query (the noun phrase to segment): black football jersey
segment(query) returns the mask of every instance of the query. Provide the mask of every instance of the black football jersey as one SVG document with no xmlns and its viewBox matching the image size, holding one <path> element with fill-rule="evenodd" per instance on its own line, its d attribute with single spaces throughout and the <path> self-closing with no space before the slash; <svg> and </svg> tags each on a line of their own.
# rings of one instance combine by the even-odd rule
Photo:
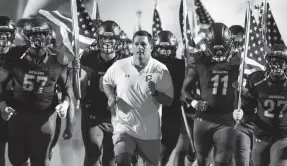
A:
<svg viewBox="0 0 287 166">
<path fill-rule="evenodd" d="M 255 99 L 256 104 L 257 110 L 256 114 L 257 114 L 256 126 L 255 131 L 256 135 L 268 135 L 268 133 L 271 135 L 279 135 L 283 134 L 287 136 L 287 86 L 282 83 L 281 84 L 277 84 L 266 78 L 266 73 L 263 71 L 257 71 L 251 75 L 247 81 L 247 85 L 250 92 Z"/>
<path fill-rule="evenodd" d="M 55 96 L 55 88 L 60 76 L 66 71 L 67 67 L 58 63 L 57 58 L 57 52 L 55 51 L 51 54 L 45 56 L 42 63 L 35 63 L 31 61 L 27 55 L 22 57 L 23 53 L 25 53 L 26 49 L 25 47 L 16 47 L 11 50 L 7 56 L 6 62 L 5 64 L 8 69 L 13 80 L 13 107 L 17 109 L 18 108 L 24 109 L 22 108 L 37 110 L 45 110 L 50 108 L 54 104 Z M 64 80 L 70 85 L 71 84 L 70 80 Z"/>
<path fill-rule="evenodd" d="M 89 52 L 85 52 L 81 58 L 81 66 L 88 74 L 90 78 L 89 79 L 89 85 L 86 99 L 84 99 L 85 102 L 89 102 L 90 107 L 93 109 L 95 114 L 103 115 L 108 116 L 109 112 L 107 110 L 106 112 L 107 104 L 107 98 L 104 92 L 103 87 L 103 77 L 110 66 L 115 62 L 120 59 L 125 58 L 120 55 L 116 54 L 115 58 L 112 59 L 108 61 L 107 62 L 102 59 L 100 55 L 101 51 L 93 51 Z"/>
</svg>

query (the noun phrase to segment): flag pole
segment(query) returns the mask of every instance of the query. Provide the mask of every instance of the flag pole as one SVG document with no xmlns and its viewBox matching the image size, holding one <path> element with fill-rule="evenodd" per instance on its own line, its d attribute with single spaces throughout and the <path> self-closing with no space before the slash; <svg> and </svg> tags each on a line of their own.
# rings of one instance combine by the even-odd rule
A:
<svg viewBox="0 0 287 166">
<path fill-rule="evenodd" d="M 80 65 L 79 46 L 79 42 L 78 44 L 79 38 L 79 30 L 78 19 L 77 4 L 76 0 L 70 0 L 71 5 L 71 9 L 73 28 L 73 34 L 74 42 L 73 49 L 74 53 L 73 70 L 73 86 L 75 97 L 77 101 L 77 108 L 79 108 L 80 101 L 81 97 L 80 78 Z"/>
<path fill-rule="evenodd" d="M 261 23 L 262 35 L 264 43 L 264 48 L 266 48 L 267 44 L 266 33 L 267 35 L 267 0 L 262 0 L 263 6 L 263 11 L 261 21 L 262 25 Z"/>
<path fill-rule="evenodd" d="M 248 5 L 247 10 L 247 20 L 245 36 L 245 45 L 243 57 L 242 56 L 240 67 L 240 71 L 238 81 L 238 86 L 239 84 L 238 91 L 239 91 L 238 98 L 238 102 L 237 109 L 240 110 L 241 108 L 242 99 L 241 96 L 242 94 L 243 78 L 245 66 L 245 58 L 247 57 L 248 51 L 250 30 L 250 26 L 251 8 L 251 4 L 252 0 L 247 0 Z M 236 125 L 235 123 L 234 129 L 236 129 L 240 123 L 240 120 L 236 120 Z"/>
<path fill-rule="evenodd" d="M 187 22 L 186 20 L 187 18 L 187 4 L 186 0 L 183 0 L 183 5 L 184 25 L 183 31 L 185 43 L 184 48 L 185 46 L 185 52 L 187 58 L 188 48 L 187 31 L 187 24 L 186 26 Z M 183 104 L 181 107 L 181 110 L 184 122 L 185 127 L 190 141 L 190 144 L 192 151 L 195 151 L 194 142 L 193 144 L 193 139 L 192 135 L 190 131 L 191 131 L 189 126 L 188 123 L 186 116 L 185 110 Z"/>
<path fill-rule="evenodd" d="M 96 18 L 97 12 L 98 0 L 94 0 L 93 6 L 92 17 L 91 15 L 92 20 L 95 20 Z"/>
<path fill-rule="evenodd" d="M 196 31 L 197 19 L 196 15 L 195 2 L 194 0 L 191 0 L 191 6 L 192 20 L 192 37 L 195 38 L 196 38 L 196 34 L 197 36 Z"/>
</svg>

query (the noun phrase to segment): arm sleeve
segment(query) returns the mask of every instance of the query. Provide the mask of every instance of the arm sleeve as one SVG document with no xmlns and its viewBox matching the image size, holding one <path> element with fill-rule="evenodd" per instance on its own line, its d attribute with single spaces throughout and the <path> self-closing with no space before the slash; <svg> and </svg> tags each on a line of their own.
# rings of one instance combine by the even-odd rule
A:
<svg viewBox="0 0 287 166">
<path fill-rule="evenodd" d="M 172 79 L 170 74 L 167 68 L 165 69 L 163 69 L 162 73 L 161 78 L 158 84 L 156 84 L 156 90 L 163 93 L 172 98 L 174 97 L 174 89 Z"/>
</svg>

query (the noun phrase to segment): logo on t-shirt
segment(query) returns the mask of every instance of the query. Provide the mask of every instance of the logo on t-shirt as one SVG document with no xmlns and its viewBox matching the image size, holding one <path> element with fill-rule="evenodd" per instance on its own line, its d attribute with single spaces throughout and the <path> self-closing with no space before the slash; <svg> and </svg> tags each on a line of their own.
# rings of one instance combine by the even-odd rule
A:
<svg viewBox="0 0 287 166">
<path fill-rule="evenodd" d="M 147 82 L 151 80 L 152 80 L 152 75 L 146 75 L 146 82 Z"/>
</svg>

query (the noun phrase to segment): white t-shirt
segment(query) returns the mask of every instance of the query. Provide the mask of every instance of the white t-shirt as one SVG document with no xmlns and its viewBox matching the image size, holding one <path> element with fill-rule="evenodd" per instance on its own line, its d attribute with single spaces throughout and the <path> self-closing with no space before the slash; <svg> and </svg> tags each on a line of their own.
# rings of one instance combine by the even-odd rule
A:
<svg viewBox="0 0 287 166">
<path fill-rule="evenodd" d="M 114 133 L 121 133 L 125 132 L 134 137 L 145 140 L 160 139 L 161 135 L 160 121 L 159 110 L 160 105 L 148 91 L 146 82 L 150 80 L 154 82 L 157 91 L 164 93 L 172 98 L 173 98 L 173 85 L 171 77 L 169 72 L 166 66 L 160 62 L 152 58 L 150 60 L 147 66 L 139 72 L 135 67 L 133 63 L 133 57 L 129 57 L 116 62 L 109 68 L 104 76 L 103 80 L 103 84 L 108 84 L 116 88 L 116 94 L 119 99 L 118 103 L 112 111 L 112 122 L 114 129 Z"/>
</svg>

